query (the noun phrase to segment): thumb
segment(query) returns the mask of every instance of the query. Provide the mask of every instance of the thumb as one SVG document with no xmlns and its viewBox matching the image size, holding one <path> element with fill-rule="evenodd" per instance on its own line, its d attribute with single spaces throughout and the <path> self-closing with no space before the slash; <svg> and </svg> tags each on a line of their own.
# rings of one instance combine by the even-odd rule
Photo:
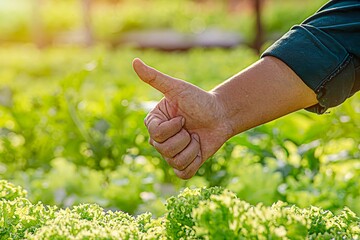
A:
<svg viewBox="0 0 360 240">
<path fill-rule="evenodd" d="M 133 60 L 133 67 L 140 79 L 153 87 L 165 95 L 171 94 L 172 91 L 178 91 L 180 90 L 182 85 L 183 85 L 183 81 L 176 79 L 161 72 L 151 67 L 150 67 L 140 60 L 140 59 L 137 58 Z"/>
</svg>

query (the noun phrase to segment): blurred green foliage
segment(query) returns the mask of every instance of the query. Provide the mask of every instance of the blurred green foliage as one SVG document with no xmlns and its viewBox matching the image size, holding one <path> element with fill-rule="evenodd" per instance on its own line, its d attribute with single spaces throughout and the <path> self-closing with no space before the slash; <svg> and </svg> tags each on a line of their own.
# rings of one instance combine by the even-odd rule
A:
<svg viewBox="0 0 360 240">
<path fill-rule="evenodd" d="M 161 0 L 130 0 L 110 1 L 92 0 L 91 24 L 95 38 L 100 41 L 111 42 L 119 40 L 123 34 L 129 31 L 167 28 L 189 33 L 198 33 L 207 28 L 217 28 L 239 32 L 249 41 L 254 38 L 254 15 L 250 6 L 252 0 L 240 1 L 241 6 L 232 11 L 229 1 L 225 0 L 208 1 L 182 0 L 165 1 Z M 36 6 L 40 21 L 40 25 L 46 42 L 57 42 L 65 36 L 72 37 L 73 33 L 82 31 L 84 19 L 80 0 L 68 0 L 64 1 L 48 0 L 41 0 L 41 5 Z M 286 32 L 293 24 L 298 24 L 318 9 L 325 1 L 273 0 L 264 2 L 263 11 L 263 22 L 265 31 L 270 39 Z M 29 1 L 23 0 L 6 0 L 0 2 L 0 41 L 30 42 L 33 37 L 33 27 L 32 23 L 34 18 L 33 5 L 38 3 L 33 0 Z"/>
<path fill-rule="evenodd" d="M 118 208 L 132 213 L 158 201 L 157 196 L 168 196 L 182 186 L 167 165 L 147 142 L 147 133 L 142 123 L 152 101 L 161 99 L 160 93 L 142 84 L 136 77 L 131 67 L 131 61 L 136 55 L 144 58 L 151 64 L 168 61 L 163 70 L 173 72 L 180 77 L 193 80 L 204 87 L 209 89 L 215 85 L 214 79 L 223 79 L 231 75 L 233 68 L 242 69 L 256 59 L 255 53 L 247 49 L 238 49 L 234 51 L 215 49 L 210 51 L 195 49 L 190 52 L 167 56 L 163 53 L 152 51 L 143 52 L 132 49 L 120 49 L 116 51 L 110 51 L 102 47 L 90 49 L 72 48 L 51 48 L 41 51 L 29 46 L 18 46 L 0 50 L 1 71 L 0 128 L 0 173 L 2 177 L 11 179 L 27 187 L 31 200 L 62 206 L 69 206 L 75 203 L 86 202 L 96 202 L 111 208 Z M 241 65 L 228 59 L 209 57 L 217 54 L 243 58 Z M 204 54 L 208 55 L 209 66 L 203 68 L 203 72 L 195 71 L 195 65 L 201 65 Z M 166 184 L 175 182 L 175 186 L 166 191 Z M 222 71 L 215 72 L 214 65 L 219 65 Z M 163 209 L 154 210 L 161 213 Z M 189 65 L 189 59 L 194 65 Z"/>
<path fill-rule="evenodd" d="M 356 95 L 341 106 L 322 116 L 301 111 L 243 133 L 228 141 L 219 152 L 205 163 L 194 178 L 188 181 L 180 181 L 155 150 L 147 144 L 148 136 L 142 122 L 148 111 L 163 96 L 139 81 L 131 67 L 132 58 L 138 57 L 165 72 L 209 90 L 258 59 L 256 53 L 245 46 L 232 49 L 193 49 L 188 52 L 163 53 L 152 50 L 142 51 L 130 48 L 108 49 L 106 44 L 99 44 L 92 48 L 68 47 L 50 47 L 41 51 L 28 44 L 14 45 L 6 43 L 0 46 L 0 177 L 21 185 L 27 189 L 30 200 L 66 207 L 84 202 L 97 203 L 107 209 L 119 209 L 132 213 L 139 213 L 151 210 L 154 215 L 161 216 L 166 210 L 161 203 L 184 187 L 223 186 L 233 191 L 242 199 L 252 204 L 262 203 L 268 206 L 279 200 L 303 207 L 315 205 L 338 213 L 345 205 L 360 215 L 360 144 L 357 131 L 360 123 L 360 97 Z M 246 38 L 252 39 L 252 18 L 249 11 L 229 13 L 224 1 L 216 1 L 203 5 L 191 0 L 163 1 L 124 0 L 116 3 L 112 1 L 96 1 L 93 11 L 93 25 L 97 38 L 107 41 L 118 37 L 124 32 L 137 29 L 172 28 L 185 32 L 195 32 L 211 26 L 242 32 Z M 264 23 L 269 35 L 279 35 L 308 16 L 325 1 L 302 1 L 303 5 L 297 5 L 298 1 L 273 1 L 264 8 Z M 31 34 L 28 25 L 31 18 L 31 1 L 0 1 L 0 41 L 29 42 Z M 78 1 L 49 1 L 41 7 L 45 31 L 51 39 L 60 33 L 78 28 L 82 25 Z M 152 9 L 143 15 L 143 8 Z"/>
<path fill-rule="evenodd" d="M 150 107 L 163 96 L 138 80 L 131 67 L 131 60 L 135 57 L 140 57 L 150 64 L 177 77 L 185 79 L 208 90 L 255 61 L 258 57 L 252 50 L 245 48 L 228 50 L 214 49 L 210 50 L 194 49 L 188 52 L 168 53 L 122 48 L 110 51 L 100 46 L 91 49 L 73 48 L 51 48 L 40 51 L 33 47 L 25 45 L 0 49 L 0 96 L 0 174 L 2 178 L 10 179 L 28 189 L 30 199 L 64 207 L 83 202 L 94 202 L 111 209 L 120 209 L 132 213 L 137 213 L 152 210 L 155 215 L 161 215 L 166 210 L 158 204 L 184 187 L 201 186 L 223 186 L 235 192 L 238 196 L 252 204 L 262 203 L 270 205 L 279 199 L 303 207 L 314 205 L 335 211 L 347 206 L 359 214 L 360 206 L 359 182 L 360 177 L 359 142 L 355 129 L 359 129 L 359 97 L 355 96 L 339 107 L 322 116 L 300 111 L 243 133 L 228 141 L 219 152 L 206 162 L 195 177 L 188 181 L 180 181 L 155 150 L 147 144 L 148 135 L 142 123 Z"/>
<path fill-rule="evenodd" d="M 40 203 L 34 204 L 25 197 L 22 188 L 5 181 L 0 181 L 0 190 L 17 189 L 11 193 L 12 198 L 0 198 L 0 239 L 358 239 L 360 232 L 360 218 L 348 208 L 344 208 L 339 215 L 317 207 L 303 208 L 292 206 L 280 201 L 269 207 L 259 204 L 255 206 L 239 199 L 233 192 L 216 187 L 206 188 L 186 189 L 179 194 L 168 199 L 166 203 L 166 213 L 162 216 L 154 219 L 150 213 L 145 213 L 135 217 L 120 211 L 108 211 L 95 204 L 81 204 L 65 209 L 60 209 Z"/>
</svg>

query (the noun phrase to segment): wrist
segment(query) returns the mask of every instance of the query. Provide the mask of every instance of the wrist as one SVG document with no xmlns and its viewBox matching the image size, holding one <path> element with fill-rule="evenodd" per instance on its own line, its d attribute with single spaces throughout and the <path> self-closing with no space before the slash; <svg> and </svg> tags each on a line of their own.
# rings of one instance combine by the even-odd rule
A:
<svg viewBox="0 0 360 240">
<path fill-rule="evenodd" d="M 233 117 L 231 111 L 229 107 L 229 104 L 226 103 L 226 100 L 222 94 L 215 89 L 215 90 L 211 91 L 210 92 L 210 93 L 213 97 L 216 104 L 216 110 L 218 117 L 218 122 L 219 128 L 224 129 L 224 136 L 226 140 L 226 141 L 232 137 L 239 133 L 236 129 L 236 127 L 235 123 L 232 118 Z"/>
</svg>

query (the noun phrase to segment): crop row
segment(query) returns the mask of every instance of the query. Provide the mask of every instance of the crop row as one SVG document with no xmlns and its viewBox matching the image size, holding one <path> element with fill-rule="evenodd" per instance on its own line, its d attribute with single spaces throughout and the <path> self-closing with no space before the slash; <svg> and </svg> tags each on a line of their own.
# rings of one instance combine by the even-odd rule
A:
<svg viewBox="0 0 360 240">
<path fill-rule="evenodd" d="M 153 218 L 150 213 L 145 213 L 135 217 L 120 211 L 107 211 L 95 204 L 83 204 L 64 209 L 45 205 L 41 203 L 31 203 L 26 197 L 26 192 L 20 187 L 3 180 L 0 183 L 0 239 L 138 239 L 306 239 L 358 239 L 360 235 L 360 218 L 346 207 L 337 215 L 316 207 L 302 209 L 282 202 L 278 202 L 269 207 L 259 204 L 255 206 L 241 200 L 232 192 L 218 187 L 208 188 L 186 189 L 177 196 L 169 198 L 166 203 L 166 213 L 158 218 Z"/>
</svg>

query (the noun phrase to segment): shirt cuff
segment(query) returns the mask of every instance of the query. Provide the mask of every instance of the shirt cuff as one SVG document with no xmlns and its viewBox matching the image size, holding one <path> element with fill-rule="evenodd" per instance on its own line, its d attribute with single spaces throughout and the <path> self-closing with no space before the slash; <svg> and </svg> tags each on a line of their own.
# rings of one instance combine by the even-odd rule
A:
<svg viewBox="0 0 360 240">
<path fill-rule="evenodd" d="M 303 81 L 303 82 L 315 92 L 319 103 L 306 109 L 319 114 L 325 113 L 328 108 L 336 106 L 345 101 L 351 94 L 355 79 L 354 73 L 355 67 L 352 61 L 352 57 L 342 45 L 337 42 L 334 38 L 315 27 L 309 25 L 303 24 L 294 27 L 280 39 L 264 52 L 261 57 L 270 56 L 278 58 L 290 67 Z"/>
</svg>

